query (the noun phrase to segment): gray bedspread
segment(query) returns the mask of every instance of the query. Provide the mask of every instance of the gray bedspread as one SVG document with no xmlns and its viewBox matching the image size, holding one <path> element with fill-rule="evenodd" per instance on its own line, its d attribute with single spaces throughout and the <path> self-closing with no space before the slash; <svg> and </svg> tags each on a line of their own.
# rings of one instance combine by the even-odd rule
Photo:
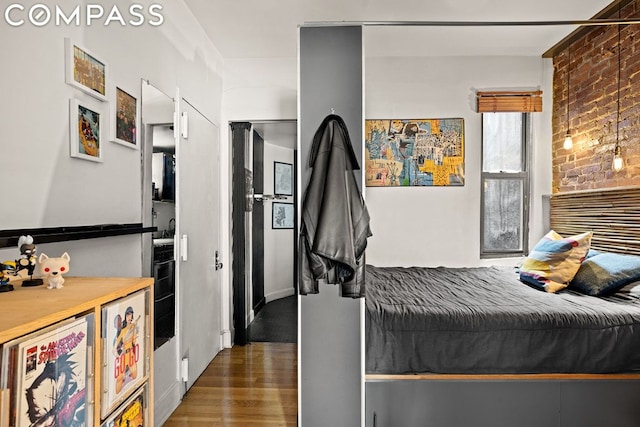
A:
<svg viewBox="0 0 640 427">
<path fill-rule="evenodd" d="M 520 282 L 514 268 L 500 267 L 458 268 L 381 267 L 367 266 L 366 317 L 366 372 L 391 374 L 418 373 L 455 373 L 470 374 L 493 373 L 612 373 L 640 369 L 640 304 L 637 297 L 623 295 L 604 298 L 591 297 L 568 291 L 552 294 L 539 291 Z"/>
</svg>

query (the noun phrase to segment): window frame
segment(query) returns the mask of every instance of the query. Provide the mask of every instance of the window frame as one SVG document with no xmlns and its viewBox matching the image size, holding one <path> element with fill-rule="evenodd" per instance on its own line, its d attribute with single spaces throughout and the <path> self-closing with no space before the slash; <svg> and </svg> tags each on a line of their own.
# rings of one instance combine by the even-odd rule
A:
<svg viewBox="0 0 640 427">
<path fill-rule="evenodd" d="M 485 114 L 505 114 L 500 112 L 486 112 L 481 114 L 481 177 L 480 188 L 481 192 L 480 196 L 481 202 L 480 209 L 481 213 L 480 218 L 480 259 L 515 257 L 524 256 L 528 254 L 529 250 L 529 229 L 531 186 L 531 180 L 530 176 L 531 166 L 530 160 L 531 156 L 531 124 L 532 118 L 531 113 L 525 112 L 521 112 L 522 122 L 521 138 L 522 159 L 521 172 L 486 172 L 484 169 L 484 156 L 485 140 L 484 136 Z M 522 216 L 521 220 L 522 246 L 521 250 L 489 250 L 485 249 L 485 183 L 489 180 L 507 180 L 505 179 L 518 180 L 522 181 Z"/>
</svg>

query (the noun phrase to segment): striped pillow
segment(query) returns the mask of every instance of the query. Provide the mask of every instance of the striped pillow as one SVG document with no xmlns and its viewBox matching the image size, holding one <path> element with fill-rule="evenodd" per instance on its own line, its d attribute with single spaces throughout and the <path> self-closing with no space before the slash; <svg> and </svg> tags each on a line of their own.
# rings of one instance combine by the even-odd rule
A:
<svg viewBox="0 0 640 427">
<path fill-rule="evenodd" d="M 592 236 L 592 232 L 587 232 L 564 238 L 551 229 L 536 245 L 524 261 L 520 269 L 520 280 L 537 288 L 545 291 L 554 293 L 567 287 L 576 274 L 589 250 Z"/>
</svg>

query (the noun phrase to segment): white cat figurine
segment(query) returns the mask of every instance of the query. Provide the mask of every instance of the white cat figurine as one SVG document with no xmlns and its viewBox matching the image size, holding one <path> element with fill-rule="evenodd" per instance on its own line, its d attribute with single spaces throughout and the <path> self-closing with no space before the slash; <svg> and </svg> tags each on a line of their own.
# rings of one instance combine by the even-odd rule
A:
<svg viewBox="0 0 640 427">
<path fill-rule="evenodd" d="M 63 275 L 69 271 L 70 256 L 65 252 L 61 257 L 55 258 L 49 258 L 44 252 L 39 256 L 38 260 L 42 277 L 47 279 L 48 283 L 47 289 L 57 289 L 63 287 L 64 279 Z"/>
</svg>

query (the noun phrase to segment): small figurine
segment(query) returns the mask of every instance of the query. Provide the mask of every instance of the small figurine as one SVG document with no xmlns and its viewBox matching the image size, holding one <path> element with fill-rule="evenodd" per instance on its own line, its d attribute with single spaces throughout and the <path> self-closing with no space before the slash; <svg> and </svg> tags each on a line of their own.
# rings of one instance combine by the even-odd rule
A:
<svg viewBox="0 0 640 427">
<path fill-rule="evenodd" d="M 55 289 L 62 288 L 64 281 L 63 274 L 66 274 L 69 270 L 70 256 L 65 252 L 60 258 L 50 258 L 44 253 L 40 254 L 38 261 L 40 265 L 41 275 L 47 279 L 48 283 L 47 289 Z"/>
<path fill-rule="evenodd" d="M 43 284 L 43 279 L 33 279 L 33 275 L 36 267 L 36 247 L 33 243 L 33 237 L 29 235 L 22 235 L 18 241 L 18 245 L 20 252 L 23 257 L 15 261 L 17 267 L 14 272 L 14 275 L 18 275 L 19 271 L 26 269 L 30 279 L 23 280 L 22 286 L 38 286 Z"/>
<path fill-rule="evenodd" d="M 13 285 L 9 284 L 10 276 L 8 272 L 12 272 L 15 270 L 15 266 L 12 261 L 7 261 L 0 263 L 0 293 L 5 292 L 13 291 L 14 289 Z"/>
</svg>

